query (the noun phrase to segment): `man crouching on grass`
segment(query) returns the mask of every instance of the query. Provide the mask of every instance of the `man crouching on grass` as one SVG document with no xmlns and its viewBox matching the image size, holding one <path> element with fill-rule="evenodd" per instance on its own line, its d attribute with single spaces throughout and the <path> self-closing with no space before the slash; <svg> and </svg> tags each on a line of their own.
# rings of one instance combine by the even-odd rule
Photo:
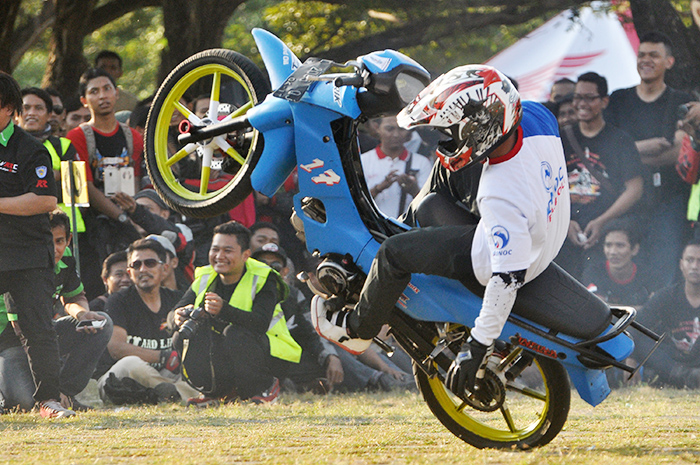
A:
<svg viewBox="0 0 700 465">
<path fill-rule="evenodd" d="M 68 216 L 59 209 L 49 213 L 49 223 L 53 237 L 55 266 L 54 270 L 55 286 L 54 301 L 58 319 L 53 322 L 58 338 L 59 350 L 61 358 L 60 381 L 60 403 L 65 410 L 87 410 L 86 406 L 79 403 L 75 398 L 87 385 L 103 352 L 106 348 L 112 332 L 112 320 L 104 313 L 90 311 L 83 287 L 77 272 L 76 262 L 68 248 L 70 241 L 70 222 Z M 19 339 L 11 327 L 5 325 L 4 331 L 0 331 L 0 339 L 12 347 L 0 352 L 0 396 L 5 408 L 31 409 L 33 404 L 32 394 L 36 388 L 31 372 L 28 358 L 21 346 Z M 0 321 L 7 322 L 8 316 L 4 304 L 0 298 Z M 11 314 L 16 313 L 13 300 L 9 298 Z M 60 316 L 64 311 L 67 316 Z"/>
<path fill-rule="evenodd" d="M 288 288 L 278 273 L 265 264 L 250 257 L 250 231 L 239 223 L 233 221 L 216 226 L 209 252 L 209 266 L 197 268 L 193 284 L 180 301 L 170 318 L 180 331 L 173 336 L 173 345 L 181 355 L 183 362 L 183 375 L 204 395 L 189 400 L 188 405 L 209 406 L 220 400 L 249 399 L 257 403 L 267 403 L 276 401 L 280 389 L 279 380 L 271 374 L 271 356 L 297 364 L 301 356 L 301 348 L 290 335 L 280 304 L 288 295 Z"/>
</svg>

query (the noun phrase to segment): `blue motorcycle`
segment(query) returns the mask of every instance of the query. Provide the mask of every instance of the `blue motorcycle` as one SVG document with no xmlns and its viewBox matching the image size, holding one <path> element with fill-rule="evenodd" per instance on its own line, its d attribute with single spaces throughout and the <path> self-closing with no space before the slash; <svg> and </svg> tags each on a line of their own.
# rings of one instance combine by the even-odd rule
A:
<svg viewBox="0 0 700 465">
<path fill-rule="evenodd" d="M 151 108 L 146 129 L 146 161 L 152 184 L 169 206 L 183 215 L 203 218 L 225 213 L 256 191 L 271 198 L 296 168 L 299 192 L 294 198 L 293 224 L 320 263 L 309 287 L 324 298 L 338 298 L 353 306 L 380 243 L 388 237 L 411 227 L 385 216 L 376 208 L 365 182 L 358 149 L 358 125 L 369 118 L 399 113 L 430 81 L 429 72 L 407 56 L 392 50 L 374 52 L 343 64 L 313 57 L 302 63 L 282 41 L 267 31 L 256 29 L 252 32 L 267 71 L 267 77 L 246 57 L 233 51 L 220 49 L 198 53 L 176 67 L 160 87 Z M 545 445 L 559 433 L 566 421 L 570 405 L 570 380 L 583 400 L 595 406 L 611 393 L 604 370 L 614 366 L 631 374 L 640 369 L 624 363 L 635 347 L 629 330 L 659 342 L 662 338 L 637 323 L 634 308 L 610 308 L 553 263 L 544 273 L 519 291 L 517 301 L 488 365 L 484 384 L 489 396 L 456 395 L 444 386 L 444 376 L 480 311 L 481 299 L 457 282 L 434 276 L 414 275 L 388 321 L 395 340 L 413 359 L 415 381 L 430 410 L 452 433 L 475 447 L 527 448 Z M 201 94 L 205 105 L 195 114 L 184 102 Z"/>
</svg>

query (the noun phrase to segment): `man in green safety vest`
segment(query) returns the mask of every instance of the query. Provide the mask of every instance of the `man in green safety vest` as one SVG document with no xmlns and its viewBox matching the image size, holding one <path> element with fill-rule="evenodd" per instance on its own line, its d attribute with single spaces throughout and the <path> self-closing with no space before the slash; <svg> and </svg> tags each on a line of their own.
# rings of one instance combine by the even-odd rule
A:
<svg viewBox="0 0 700 465">
<path fill-rule="evenodd" d="M 204 395 L 200 398 L 190 399 L 189 404 L 197 406 L 207 406 L 220 400 L 248 399 L 257 403 L 275 402 L 279 393 L 279 380 L 270 373 L 272 357 L 295 363 L 299 362 L 302 350 L 289 333 L 280 303 L 287 297 L 288 289 L 278 273 L 263 263 L 250 258 L 250 231 L 239 223 L 232 221 L 216 226 L 209 252 L 209 266 L 197 268 L 194 281 L 169 318 L 178 330 L 173 337 L 173 345 L 181 355 L 183 376 Z"/>
<path fill-rule="evenodd" d="M 59 188 L 57 193 L 59 202 L 57 206 L 66 213 L 71 221 L 71 229 L 80 233 L 85 232 L 85 225 L 80 210 L 76 208 L 76 224 L 74 225 L 70 208 L 60 201 L 61 197 L 60 161 L 76 160 L 76 150 L 69 139 L 52 135 L 52 128 L 49 122 L 53 109 L 53 102 L 50 95 L 46 90 L 35 87 L 29 87 L 21 90 L 23 102 L 23 111 L 18 120 L 19 126 L 41 142 L 47 149 L 51 157 L 52 167 L 57 184 Z"/>
</svg>

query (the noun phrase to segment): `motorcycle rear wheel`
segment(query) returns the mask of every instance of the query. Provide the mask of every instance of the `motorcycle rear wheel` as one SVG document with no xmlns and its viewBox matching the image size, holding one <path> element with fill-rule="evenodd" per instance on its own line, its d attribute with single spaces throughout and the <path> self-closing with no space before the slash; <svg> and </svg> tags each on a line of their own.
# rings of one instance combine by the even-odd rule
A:
<svg viewBox="0 0 700 465">
<path fill-rule="evenodd" d="M 509 381 L 506 385 L 506 400 L 501 408 L 491 413 L 481 412 L 472 408 L 446 388 L 441 374 L 430 377 L 414 363 L 414 375 L 421 394 L 432 412 L 445 427 L 462 440 L 477 448 L 526 449 L 542 446 L 550 442 L 561 430 L 565 424 L 570 406 L 570 388 L 565 370 L 559 362 L 544 357 L 536 356 L 531 368 L 530 376 L 542 383 L 540 388 L 529 388 Z"/>
<path fill-rule="evenodd" d="M 177 123 L 186 118 L 191 124 L 204 127 L 218 122 L 222 119 L 241 116 L 263 100 L 270 91 L 270 86 L 260 69 L 248 58 L 234 51 L 222 49 L 212 49 L 195 54 L 177 66 L 161 85 L 150 108 L 145 135 L 145 160 L 152 185 L 167 204 L 176 211 L 189 217 L 204 218 L 225 213 L 243 201 L 252 191 L 250 176 L 262 154 L 263 138 L 253 127 L 235 133 L 218 136 L 208 141 L 188 144 L 183 147 L 177 141 Z M 183 104 L 183 99 L 198 97 L 203 94 L 217 102 L 214 115 L 199 117 Z"/>
</svg>

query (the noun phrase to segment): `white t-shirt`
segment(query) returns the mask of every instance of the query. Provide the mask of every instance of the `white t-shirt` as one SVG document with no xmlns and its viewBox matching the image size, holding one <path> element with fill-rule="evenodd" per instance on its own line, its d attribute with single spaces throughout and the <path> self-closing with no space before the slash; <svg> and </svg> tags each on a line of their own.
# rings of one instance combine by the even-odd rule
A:
<svg viewBox="0 0 700 465">
<path fill-rule="evenodd" d="M 510 153 L 496 160 L 490 160 L 484 165 L 477 195 L 477 202 L 481 217 L 474 236 L 471 252 L 472 263 L 476 278 L 486 286 L 494 273 L 504 273 L 526 270 L 525 283 L 537 277 L 556 257 L 567 235 L 570 219 L 570 203 L 566 164 L 556 120 L 544 107 L 533 102 L 523 102 L 524 115 L 521 125 L 522 137 Z M 483 343 L 498 336 L 511 308 L 488 308 L 484 305 L 472 335 Z"/>
<path fill-rule="evenodd" d="M 400 156 L 392 159 L 381 152 L 381 149 L 376 148 L 361 155 L 361 162 L 369 190 L 382 182 L 390 172 L 395 170 L 398 175 L 406 173 L 406 162 L 411 158 L 410 170 L 417 170 L 415 175 L 418 187 L 422 187 L 429 177 L 432 166 L 429 160 L 422 155 L 406 151 Z M 398 218 L 408 207 L 413 197 L 407 193 L 403 211 L 399 211 L 402 187 L 396 182 L 373 198 L 379 210 L 389 217 Z"/>
</svg>

